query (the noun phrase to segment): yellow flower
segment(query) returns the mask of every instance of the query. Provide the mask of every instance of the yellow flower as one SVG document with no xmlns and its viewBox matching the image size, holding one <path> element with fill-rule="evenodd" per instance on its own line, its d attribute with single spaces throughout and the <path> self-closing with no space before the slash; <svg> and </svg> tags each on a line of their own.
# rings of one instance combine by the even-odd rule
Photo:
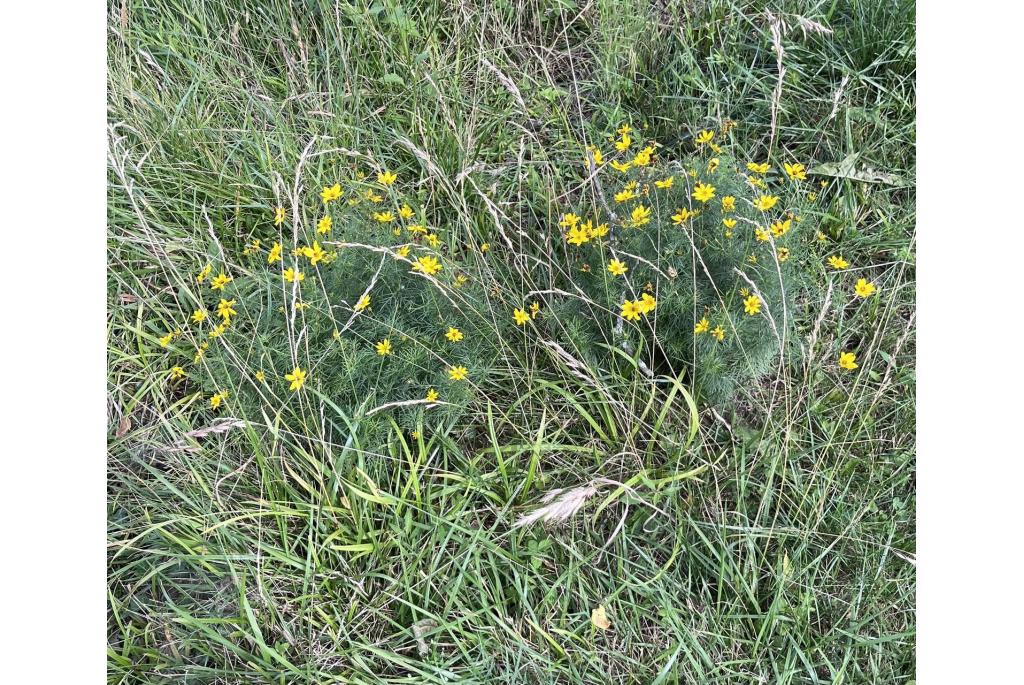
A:
<svg viewBox="0 0 1024 685">
<path fill-rule="evenodd" d="M 285 380 L 290 381 L 289 389 L 295 391 L 300 390 L 304 385 L 306 378 L 306 372 L 299 367 L 297 365 L 292 372 L 284 376 Z"/>
<path fill-rule="evenodd" d="M 452 342 L 458 342 L 464 339 L 464 334 L 458 329 L 454 327 L 449 327 L 445 335 L 448 340 Z"/>
<path fill-rule="evenodd" d="M 192 314 L 191 318 L 194 323 L 200 323 L 204 321 L 207 317 L 207 312 L 201 309 L 197 309 Z"/>
<path fill-rule="evenodd" d="M 430 403 L 436 402 L 439 397 L 439 393 L 433 388 L 429 388 L 426 394 L 426 401 Z"/>
<path fill-rule="evenodd" d="M 375 344 L 375 348 L 376 352 L 379 356 L 386 356 L 392 354 L 392 346 L 389 339 L 385 338 Z"/>
<path fill-rule="evenodd" d="M 211 290 L 223 290 L 227 284 L 233 280 L 233 278 L 228 276 L 223 273 L 222 272 L 211 281 Z"/>
<path fill-rule="evenodd" d="M 315 266 L 317 263 L 325 258 L 327 254 L 315 240 L 312 247 L 304 247 L 302 251 L 303 255 L 309 259 L 311 266 Z"/>
<path fill-rule="evenodd" d="M 407 204 L 403 204 L 399 210 L 399 216 L 404 219 L 407 220 L 414 216 L 414 212 L 412 208 Z"/>
<path fill-rule="evenodd" d="M 615 276 L 620 276 L 625 274 L 628 270 L 626 264 L 617 259 L 613 259 L 609 261 L 607 268 L 608 272 Z"/>
<path fill-rule="evenodd" d="M 784 170 L 791 180 L 806 180 L 806 173 L 805 166 L 800 163 L 788 164 L 790 163 L 784 163 Z"/>
<path fill-rule="evenodd" d="M 448 375 L 452 380 L 457 381 L 465 380 L 467 376 L 468 372 L 467 368 L 463 366 L 456 366 L 448 369 Z"/>
<path fill-rule="evenodd" d="M 286 216 L 286 211 L 284 207 L 276 207 L 275 212 L 274 225 L 280 225 L 284 223 Z"/>
<path fill-rule="evenodd" d="M 396 253 L 399 257 L 406 258 L 410 253 L 411 249 L 409 245 L 404 245 L 397 249 Z"/>
<path fill-rule="evenodd" d="M 654 184 L 657 188 L 662 189 L 668 189 L 673 187 L 674 180 L 674 176 L 670 176 L 666 178 L 661 180 L 655 180 Z"/>
<path fill-rule="evenodd" d="M 593 161 L 595 165 L 599 165 L 603 163 L 603 156 L 600 150 L 594 146 L 590 145 L 592 146 L 587 146 L 586 150 L 593 157 Z M 588 159 L 588 166 L 589 164 L 589 157 Z"/>
<path fill-rule="evenodd" d="M 754 203 L 755 210 L 756 209 L 763 212 L 769 210 L 775 206 L 779 199 L 777 196 L 761 195 Z"/>
<path fill-rule="evenodd" d="M 828 258 L 828 264 L 836 270 L 841 270 L 846 269 L 849 265 L 847 261 L 838 255 L 833 255 Z"/>
<path fill-rule="evenodd" d="M 632 140 L 628 134 L 622 134 L 621 139 L 615 142 L 615 146 L 618 151 L 623 152 L 628 149 L 631 144 Z"/>
<path fill-rule="evenodd" d="M 284 280 L 289 283 L 300 282 L 304 281 L 305 275 L 301 272 L 289 266 L 283 273 Z"/>
<path fill-rule="evenodd" d="M 589 230 L 589 234 L 590 238 L 599 238 L 607 235 L 609 231 L 609 226 L 605 223 L 603 223 Z"/>
<path fill-rule="evenodd" d="M 327 234 L 331 232 L 332 228 L 333 221 L 330 216 L 325 216 L 320 219 L 317 225 L 317 232 L 321 234 Z"/>
<path fill-rule="evenodd" d="M 647 293 L 643 293 L 639 301 L 636 302 L 640 313 L 645 315 L 652 311 L 656 308 L 657 301 L 654 297 Z"/>
<path fill-rule="evenodd" d="M 321 197 L 324 203 L 328 203 L 341 197 L 342 193 L 340 184 L 337 183 L 333 186 L 329 187 L 325 186 L 321 193 Z"/>
<path fill-rule="evenodd" d="M 170 371 L 169 375 L 171 380 L 179 380 L 185 377 L 185 371 L 182 367 L 178 366 L 174 366 Z"/>
<path fill-rule="evenodd" d="M 640 309 L 639 302 L 631 300 L 627 300 L 622 303 L 620 315 L 625 319 L 635 321 L 639 320 L 641 312 Z"/>
<path fill-rule="evenodd" d="M 714 173 L 718 168 L 720 164 L 720 160 L 716 157 L 709 160 L 707 170 L 708 168 L 708 173 Z"/>
<path fill-rule="evenodd" d="M 397 175 L 386 170 L 377 175 L 377 182 L 383 185 L 388 186 L 392 185 L 397 179 Z"/>
<path fill-rule="evenodd" d="M 520 326 L 524 325 L 529 322 L 530 318 L 529 314 L 524 309 L 516 308 L 513 313 L 515 323 Z"/>
<path fill-rule="evenodd" d="M 755 236 L 757 241 L 767 242 L 769 239 L 769 232 L 765 229 L 759 227 L 755 229 Z"/>
<path fill-rule="evenodd" d="M 824 232 L 819 231 L 816 236 L 818 241 L 821 242 L 825 242 L 827 238 L 827 237 Z"/>
<path fill-rule="evenodd" d="M 784 221 L 778 221 L 771 224 L 771 231 L 775 237 L 781 237 L 791 229 L 792 223 L 792 219 L 787 219 Z"/>
<path fill-rule="evenodd" d="M 856 356 L 854 352 L 841 352 L 839 357 L 838 364 L 841 368 L 848 370 L 853 370 L 859 367 L 855 362 Z"/>
<path fill-rule="evenodd" d="M 425 236 L 425 240 L 430 244 L 430 246 L 435 248 L 439 246 L 440 240 L 436 234 L 431 233 Z"/>
<path fill-rule="evenodd" d="M 757 256 L 752 254 L 747 257 L 747 261 L 751 264 L 757 265 Z"/>
<path fill-rule="evenodd" d="M 456 288 L 460 287 L 466 283 L 469 280 L 467 275 L 461 273 L 456 276 L 454 284 Z"/>
<path fill-rule="evenodd" d="M 437 273 L 442 270 L 442 266 L 436 258 L 428 255 L 428 256 L 419 257 L 413 264 L 413 271 L 419 271 L 427 275 L 432 275 Z"/>
<path fill-rule="evenodd" d="M 632 162 L 620 162 L 613 160 L 610 164 L 613 168 L 620 172 L 624 173 L 629 170 L 632 166 Z"/>
<path fill-rule="evenodd" d="M 530 306 L 531 317 L 535 319 L 540 310 L 540 304 L 537 302 L 533 302 Z"/>
<path fill-rule="evenodd" d="M 564 214 L 559 222 L 559 226 L 564 228 L 567 227 L 573 227 L 577 225 L 581 220 L 579 216 L 573 213 Z"/>
<path fill-rule="evenodd" d="M 697 212 L 691 211 L 685 208 L 680 208 L 671 218 L 676 225 L 680 225 L 684 222 L 689 220 L 697 216 Z"/>
<path fill-rule="evenodd" d="M 407 226 L 407 230 L 414 235 L 427 233 L 427 229 L 425 226 L 418 224 L 411 224 Z"/>
<path fill-rule="evenodd" d="M 696 135 L 695 140 L 696 144 L 703 145 L 711 142 L 714 137 L 715 132 L 711 130 L 702 130 Z"/>
<path fill-rule="evenodd" d="M 224 321 L 215 327 L 209 332 L 208 336 L 211 338 L 217 338 L 224 334 L 228 328 L 230 324 L 230 319 L 225 319 Z"/>
<path fill-rule="evenodd" d="M 568 231 L 566 235 L 566 241 L 570 244 L 578 246 L 582 245 L 590 240 L 590 234 L 585 227 L 578 226 L 573 226 Z"/>
<path fill-rule="evenodd" d="M 770 168 L 767 162 L 759 164 L 752 162 L 747 162 L 746 168 L 752 172 L 760 174 L 766 174 Z"/>
<path fill-rule="evenodd" d="M 174 337 L 174 333 L 169 331 L 166 335 L 159 339 L 159 342 L 162 347 L 167 347 Z"/>
<path fill-rule="evenodd" d="M 640 227 L 650 222 L 651 218 L 651 209 L 643 205 L 639 205 L 632 210 L 630 221 L 630 225 L 634 227 Z"/>
<path fill-rule="evenodd" d="M 632 162 L 634 166 L 640 167 L 649 165 L 655 148 L 648 146 L 636 154 Z"/>
<path fill-rule="evenodd" d="M 725 335 L 725 329 L 720 325 L 710 331 L 710 335 L 716 339 L 720 342 L 724 341 Z"/>
<path fill-rule="evenodd" d="M 855 292 L 859 297 L 866 298 L 872 295 L 876 289 L 873 283 L 867 281 L 863 278 L 859 279 L 855 285 Z"/>
<path fill-rule="evenodd" d="M 694 326 L 694 334 L 701 334 L 707 332 L 709 329 L 709 322 L 707 318 L 703 318 Z"/>
<path fill-rule="evenodd" d="M 623 124 L 615 131 L 621 135 L 628 135 L 632 130 L 630 124 Z"/>
<path fill-rule="evenodd" d="M 268 264 L 272 264 L 278 261 L 282 261 L 282 246 L 280 242 L 275 242 L 269 252 L 267 260 Z"/>
<path fill-rule="evenodd" d="M 212 265 L 208 264 L 198 273 L 196 279 L 198 283 L 203 283 L 208 276 L 212 273 Z"/>
<path fill-rule="evenodd" d="M 624 202 L 635 198 L 636 196 L 631 189 L 626 189 L 614 195 L 614 200 L 618 203 Z"/>
<path fill-rule="evenodd" d="M 790 252 L 789 248 L 785 247 L 780 247 L 777 251 L 777 257 L 779 262 L 784 262 L 788 260 L 790 256 Z"/>
<path fill-rule="evenodd" d="M 483 253 L 489 251 L 490 247 L 489 243 L 485 242 L 480 245 L 480 252 Z"/>
<path fill-rule="evenodd" d="M 807 194 L 807 198 L 809 202 L 815 202 L 817 198 L 817 194 L 813 192 L 811 192 Z"/>
<path fill-rule="evenodd" d="M 228 398 L 229 394 L 227 390 L 221 390 L 211 396 L 210 400 L 211 408 L 216 409 L 220 407 L 221 403 L 225 401 Z"/>
<path fill-rule="evenodd" d="M 722 208 L 723 212 L 730 212 L 735 211 L 735 206 L 736 198 L 733 196 L 724 196 L 722 199 Z"/>
<path fill-rule="evenodd" d="M 228 300 L 221 298 L 217 308 L 217 312 L 220 317 L 226 319 L 230 319 L 230 317 L 236 315 L 236 311 L 232 307 L 237 303 L 235 299 Z"/>
<path fill-rule="evenodd" d="M 761 308 L 761 299 L 756 295 L 751 295 L 743 301 L 745 311 L 747 314 L 754 315 L 759 313 Z"/>
<path fill-rule="evenodd" d="M 381 203 L 384 199 L 383 196 L 376 193 L 371 189 L 367 189 L 364 194 L 364 197 L 371 202 L 377 204 Z"/>
<path fill-rule="evenodd" d="M 693 195 L 693 198 L 701 202 L 706 202 L 712 199 L 715 195 L 715 187 L 709 184 L 698 183 L 695 187 Z"/>
<path fill-rule="evenodd" d="M 730 218 L 724 218 L 722 224 L 728 229 L 734 228 L 737 224 L 737 220 Z"/>
<path fill-rule="evenodd" d="M 381 223 L 389 223 L 394 221 L 395 217 L 393 213 L 389 211 L 383 212 L 377 212 L 373 213 L 372 217 L 377 221 Z"/>
<path fill-rule="evenodd" d="M 354 308 L 355 312 L 360 312 L 366 309 L 370 306 L 371 300 L 370 295 L 362 295 L 356 304 Z"/>
<path fill-rule="evenodd" d="M 261 370 L 255 371 L 254 377 L 257 382 L 265 382 L 266 378 L 265 372 Z"/>
</svg>

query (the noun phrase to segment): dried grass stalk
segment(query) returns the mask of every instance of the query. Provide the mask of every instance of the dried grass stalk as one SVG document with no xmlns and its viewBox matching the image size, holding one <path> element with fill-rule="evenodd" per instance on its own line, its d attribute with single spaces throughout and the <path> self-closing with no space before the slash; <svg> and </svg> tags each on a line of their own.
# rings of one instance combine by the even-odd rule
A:
<svg viewBox="0 0 1024 685">
<path fill-rule="evenodd" d="M 592 485 L 587 485 L 566 490 L 561 488 L 550 491 L 539 501 L 544 505 L 527 514 L 520 517 L 513 525 L 513 529 L 531 525 L 538 522 L 555 525 L 562 524 L 579 511 L 590 498 L 597 494 L 598 489 Z"/>
</svg>

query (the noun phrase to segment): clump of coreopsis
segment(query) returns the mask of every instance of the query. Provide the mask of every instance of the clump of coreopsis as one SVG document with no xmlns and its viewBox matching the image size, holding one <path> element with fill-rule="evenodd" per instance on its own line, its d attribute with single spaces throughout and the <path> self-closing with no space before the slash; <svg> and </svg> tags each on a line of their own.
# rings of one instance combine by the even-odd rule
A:
<svg viewBox="0 0 1024 685">
<path fill-rule="evenodd" d="M 577 176 L 579 195 L 555 206 L 551 222 L 537 227 L 553 247 L 542 255 L 528 253 L 534 247 L 502 235 L 499 250 L 474 226 L 446 230 L 398 172 L 383 168 L 354 173 L 351 179 L 322 184 L 319 192 L 270 204 L 234 257 L 214 247 L 175 294 L 181 314 L 158 340 L 167 351 L 171 386 L 189 385 L 212 412 L 292 416 L 302 421 L 312 406 L 332 408 L 326 423 L 345 431 L 356 421 L 365 429 L 420 425 L 426 412 L 443 422 L 471 410 L 474 402 L 525 392 L 520 382 L 566 371 L 587 380 L 624 375 L 623 358 L 648 377 L 684 375 L 706 402 L 723 402 L 786 361 L 795 343 L 799 303 L 815 269 L 847 270 L 849 265 L 838 252 L 825 257 L 823 235 L 810 219 L 821 185 L 809 179 L 804 162 L 744 159 L 730 152 L 729 126 L 698 131 L 690 148 L 671 153 L 624 124 L 600 144 L 581 145 L 583 163 L 565 173 Z M 856 298 L 871 298 L 876 285 L 863 277 L 850 287 Z M 542 257 L 549 273 L 541 288 L 526 266 Z M 843 350 L 836 366 L 849 372 L 857 368 L 855 351 Z M 544 365 L 554 354 L 562 365 Z"/>
<path fill-rule="evenodd" d="M 685 369 L 710 402 L 727 399 L 739 386 L 768 372 L 784 356 L 793 336 L 794 307 L 798 293 L 809 284 L 807 260 L 815 259 L 817 232 L 804 216 L 816 199 L 804 163 L 736 159 L 729 149 L 728 130 L 700 130 L 694 137 L 694 150 L 675 156 L 667 154 L 655 143 L 625 124 L 611 136 L 607 147 L 586 146 L 584 169 L 593 188 L 578 206 L 566 207 L 559 224 L 573 281 L 605 309 L 619 312 L 623 322 L 618 328 L 629 349 L 647 349 L 659 372 L 677 375 Z M 603 323 L 594 320 L 594 326 L 581 332 L 581 339 L 593 336 Z"/>
</svg>

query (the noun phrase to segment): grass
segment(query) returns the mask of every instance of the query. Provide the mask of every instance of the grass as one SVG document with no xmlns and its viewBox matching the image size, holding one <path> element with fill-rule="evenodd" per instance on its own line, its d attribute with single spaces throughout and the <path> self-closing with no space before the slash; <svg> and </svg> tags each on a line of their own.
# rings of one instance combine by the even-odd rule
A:
<svg viewBox="0 0 1024 685">
<path fill-rule="evenodd" d="M 769 6 L 782 20 L 782 87 L 766 4 L 759 2 L 493 2 L 489 3 L 124 1 L 111 4 L 109 31 L 109 561 L 108 680 L 117 683 L 608 683 L 902 683 L 914 680 L 914 310 L 914 7 L 910 2 L 796 2 Z M 381 160 L 422 182 L 423 196 L 454 246 L 495 240 L 495 210 L 510 231 L 547 223 L 556 211 L 588 122 L 644 122 L 668 149 L 687 146 L 693 132 L 728 118 L 737 120 L 736 139 L 751 159 L 798 157 L 837 164 L 850 156 L 891 178 L 868 184 L 837 170 L 813 220 L 856 269 L 880 290 L 863 308 L 848 303 L 835 276 L 821 267 L 796 319 L 806 355 L 717 410 L 691 398 L 686 377 L 647 379 L 625 353 L 582 380 L 555 355 L 509 343 L 470 407 L 409 432 L 417 414 L 326 421 L 330 397 L 318 396 L 300 413 L 242 415 L 240 425 L 204 436 L 186 435 L 210 427 L 204 395 L 169 384 L 161 329 L 188 315 L 173 298 L 214 243 L 237 254 L 272 197 L 287 197 L 304 150 L 335 151 L 306 159 L 311 180 L 329 176 L 353 161 L 347 150 Z M 591 485 L 597 492 L 562 524 L 513 527 L 547 492 Z M 517 288 L 547 287 L 555 276 L 539 268 L 518 272 Z M 833 358 L 852 346 L 858 350 L 858 374 L 839 373 Z M 543 242 L 516 239 L 522 256 L 544 262 Z M 603 604 L 612 624 L 607 631 L 591 625 L 591 612 Z M 830 34 L 802 31 L 797 16 L 828 26 Z"/>
</svg>

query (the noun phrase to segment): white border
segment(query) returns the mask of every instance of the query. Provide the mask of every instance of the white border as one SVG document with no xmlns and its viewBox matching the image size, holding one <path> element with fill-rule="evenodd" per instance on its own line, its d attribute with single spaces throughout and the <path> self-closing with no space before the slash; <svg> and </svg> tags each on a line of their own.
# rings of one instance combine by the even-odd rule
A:
<svg viewBox="0 0 1024 685">
<path fill-rule="evenodd" d="M 5 4 L 0 56 L 3 73 L 2 176 L 3 283 L 6 288 L 2 329 L 4 406 L 2 538 L 3 610 L 0 632 L 4 647 L 4 682 L 104 682 L 106 670 L 105 519 L 105 376 L 105 114 L 106 2 L 18 2 Z"/>
<path fill-rule="evenodd" d="M 1024 291 L 1020 283 L 1024 265 L 1021 213 L 1024 208 L 1024 155 L 1021 148 L 1020 49 L 1024 39 L 1020 6 L 1009 2 L 950 3 L 920 0 L 918 10 L 918 292 L 919 326 L 918 349 L 918 681 L 922 683 L 1015 682 L 1022 677 L 1013 657 L 1020 652 L 1022 589 L 1019 558 L 1024 448 L 1016 431 L 1022 424 L 1021 369 L 1024 364 Z"/>
</svg>

